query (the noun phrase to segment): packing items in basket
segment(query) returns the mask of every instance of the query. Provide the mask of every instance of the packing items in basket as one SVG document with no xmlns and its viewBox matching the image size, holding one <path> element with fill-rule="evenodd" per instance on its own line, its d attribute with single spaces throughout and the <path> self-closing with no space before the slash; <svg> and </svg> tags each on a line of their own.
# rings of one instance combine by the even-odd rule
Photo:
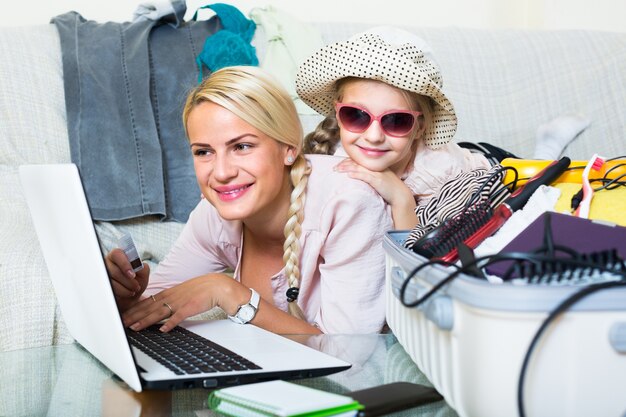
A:
<svg viewBox="0 0 626 417">
<path fill-rule="evenodd" d="M 619 261 L 626 258 L 626 228 L 612 224 L 602 223 L 565 214 L 551 212 L 547 212 L 540 216 L 520 233 L 507 245 L 503 249 L 500 253 L 517 254 L 521 260 L 526 253 L 531 261 L 532 271 L 522 268 L 513 268 L 516 264 L 510 260 L 492 263 L 486 267 L 488 273 L 502 277 L 515 276 L 548 275 L 559 272 L 560 278 L 567 278 L 570 269 L 565 261 L 575 259 L 591 262 L 595 262 L 608 268 L 615 265 L 619 268 Z"/>
<path fill-rule="evenodd" d="M 406 281 L 406 299 L 415 300 L 451 275 L 451 268 L 443 268 L 426 261 L 401 245 L 408 233 L 401 231 L 390 231 L 383 242 L 387 257 L 387 322 L 400 343 L 434 386 L 461 417 L 493 417 L 525 415 L 517 410 L 524 407 L 528 416 L 550 416 L 563 415 L 580 417 L 594 415 L 620 416 L 626 406 L 623 390 L 626 383 L 626 325 L 626 272 L 621 280 L 585 286 L 493 285 L 462 273 L 418 308 L 407 308 L 401 300 L 401 289 Z M 414 274 L 415 269 L 430 264 Z M 527 373 L 519 367 L 524 362 Z M 544 329 L 543 338 L 538 328 Z"/>
<path fill-rule="evenodd" d="M 484 204 L 474 204 L 465 211 L 453 218 L 447 220 L 436 229 L 430 232 L 413 244 L 412 248 L 416 253 L 432 259 L 436 258 L 446 262 L 455 262 L 458 257 L 458 245 L 462 242 L 471 249 L 475 248 L 487 238 L 496 232 L 511 216 L 514 212 L 522 208 L 535 191 L 542 185 L 550 184 L 555 180 L 568 168 L 570 160 L 567 156 L 555 161 L 534 176 L 522 187 L 516 190 L 511 196 L 507 198 L 493 210 Z"/>
<path fill-rule="evenodd" d="M 598 170 L 590 170 L 589 175 L 589 180 L 594 191 L 588 218 L 608 221 L 626 227 L 626 176 L 626 158 L 621 156 L 606 159 Z M 561 190 L 561 196 L 553 210 L 559 212 L 573 212 L 582 198 L 582 191 L 581 186 L 583 169 L 588 161 L 577 160 L 571 162 L 569 169 L 555 181 L 554 186 Z M 523 184 L 527 179 L 548 165 L 550 161 L 507 158 L 502 161 L 503 166 L 512 167 L 518 172 L 519 182 Z M 504 183 L 513 179 L 513 170 L 506 172 Z"/>
<path fill-rule="evenodd" d="M 537 160 L 525 159 L 507 158 L 502 160 L 502 166 L 515 168 L 518 174 L 520 183 L 524 183 L 528 179 L 535 175 L 550 164 L 550 160 Z M 626 158 L 620 157 L 607 159 L 599 170 L 590 171 L 590 180 L 597 179 L 614 179 L 626 174 Z M 583 169 L 588 161 L 575 160 L 570 162 L 570 169 L 558 178 L 554 183 L 581 183 Z M 513 171 L 508 171 L 505 176 L 504 181 L 506 183 L 513 180 L 514 175 Z"/>
<path fill-rule="evenodd" d="M 404 243 L 405 248 L 413 248 L 418 240 L 441 225 L 446 219 L 454 217 L 466 211 L 471 205 L 486 204 L 493 208 L 510 195 L 509 191 L 502 184 L 505 173 L 499 164 L 489 169 L 480 168 L 460 174 L 443 185 L 437 194 L 424 206 L 417 206 L 416 213 L 418 220 L 418 224 L 410 233 Z"/>
</svg>

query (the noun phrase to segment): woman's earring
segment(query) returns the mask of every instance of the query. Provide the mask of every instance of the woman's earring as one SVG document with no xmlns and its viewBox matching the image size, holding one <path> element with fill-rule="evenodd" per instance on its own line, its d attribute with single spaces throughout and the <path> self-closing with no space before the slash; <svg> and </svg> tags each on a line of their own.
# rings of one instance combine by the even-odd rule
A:
<svg viewBox="0 0 626 417">
<path fill-rule="evenodd" d="M 292 157 L 291 155 L 287 157 L 287 163 L 289 164 L 293 164 L 295 160 L 293 156 Z"/>
</svg>

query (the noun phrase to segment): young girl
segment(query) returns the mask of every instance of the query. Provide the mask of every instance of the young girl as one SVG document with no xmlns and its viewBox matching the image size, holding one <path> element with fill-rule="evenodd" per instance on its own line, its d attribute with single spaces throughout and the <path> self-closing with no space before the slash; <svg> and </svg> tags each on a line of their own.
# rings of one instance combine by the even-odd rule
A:
<svg viewBox="0 0 626 417">
<path fill-rule="evenodd" d="M 136 331 L 169 317 L 160 329 L 167 331 L 186 318 L 219 305 L 237 323 L 250 323 L 278 333 L 379 333 L 385 322 L 384 297 L 384 255 L 381 244 L 383 235 L 393 225 L 385 203 L 369 186 L 332 170 L 339 158 L 319 155 L 304 157 L 302 128 L 294 105 L 288 93 L 263 71 L 255 67 L 227 67 L 213 73 L 189 95 L 183 113 L 183 120 L 193 157 L 196 176 L 204 197 L 192 213 L 181 235 L 168 254 L 151 276 L 147 267 L 135 274 L 122 251 L 116 248 L 106 257 L 124 324 Z M 234 269 L 234 277 L 223 272 Z"/>
<path fill-rule="evenodd" d="M 346 40 L 326 46 L 318 51 L 301 65 L 296 77 L 296 88 L 302 100 L 327 118 L 305 140 L 305 152 L 340 155 L 349 157 L 337 166 L 337 170 L 370 184 L 391 206 L 395 229 L 412 229 L 417 223 L 415 212 L 416 204 L 424 205 L 445 182 L 462 172 L 482 167 L 489 168 L 489 162 L 482 156 L 468 151 L 450 142 L 456 131 L 457 121 L 453 106 L 442 90 L 441 74 L 428 46 L 422 39 L 406 31 L 389 27 L 378 27 Z"/>
</svg>

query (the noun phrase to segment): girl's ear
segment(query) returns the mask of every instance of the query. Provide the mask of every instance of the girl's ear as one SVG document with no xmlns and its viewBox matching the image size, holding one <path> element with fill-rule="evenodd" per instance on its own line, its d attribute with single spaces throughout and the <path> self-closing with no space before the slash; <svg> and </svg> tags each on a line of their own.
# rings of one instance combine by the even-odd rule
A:
<svg viewBox="0 0 626 417">
<path fill-rule="evenodd" d="M 427 125 L 425 117 L 423 115 L 419 115 L 417 119 L 418 127 L 415 133 L 415 135 L 414 139 L 417 140 L 423 139 L 424 136 L 426 131 Z"/>
</svg>

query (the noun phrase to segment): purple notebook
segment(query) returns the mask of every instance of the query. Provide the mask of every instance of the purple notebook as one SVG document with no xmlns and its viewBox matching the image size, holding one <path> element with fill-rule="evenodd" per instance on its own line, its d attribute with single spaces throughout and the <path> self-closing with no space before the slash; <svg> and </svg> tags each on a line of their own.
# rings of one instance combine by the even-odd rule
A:
<svg viewBox="0 0 626 417">
<path fill-rule="evenodd" d="M 611 223 L 596 220 L 584 219 L 570 215 L 553 212 L 547 212 L 541 215 L 508 244 L 502 249 L 501 253 L 508 252 L 532 252 L 543 245 L 544 233 L 546 218 L 550 218 L 553 240 L 555 245 L 562 245 L 581 253 L 589 253 L 615 249 L 622 259 L 626 259 L 626 227 L 619 226 Z M 502 261 L 486 267 L 489 274 L 502 276 L 508 269 L 512 262 L 508 261 Z M 557 256 L 565 256 L 561 253 Z"/>
</svg>

